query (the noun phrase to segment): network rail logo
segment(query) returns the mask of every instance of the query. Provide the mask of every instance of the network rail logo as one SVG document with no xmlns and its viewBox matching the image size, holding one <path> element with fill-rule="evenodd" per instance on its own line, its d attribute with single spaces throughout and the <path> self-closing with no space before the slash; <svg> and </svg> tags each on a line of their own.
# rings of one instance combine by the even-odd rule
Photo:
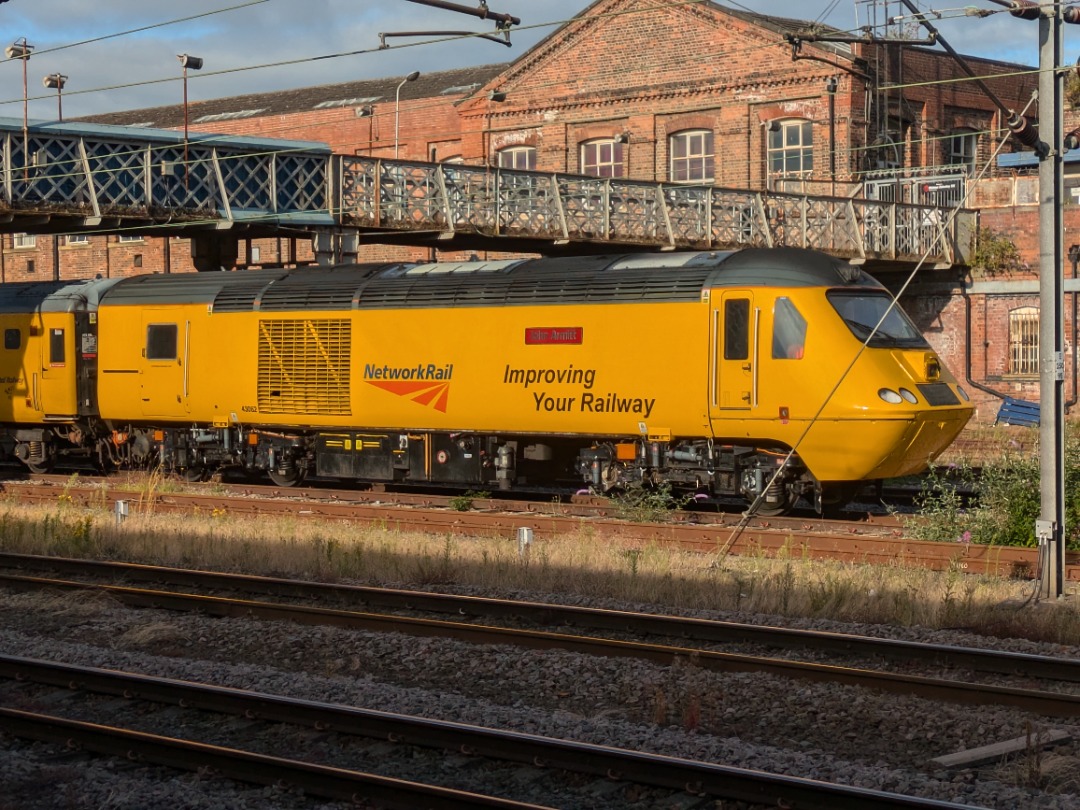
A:
<svg viewBox="0 0 1080 810">
<path fill-rule="evenodd" d="M 369 384 L 399 396 L 407 398 L 421 405 L 432 407 L 439 412 L 446 413 L 447 407 L 450 381 L 453 373 L 453 364 L 439 365 L 432 363 L 420 363 L 414 366 L 394 366 L 368 363 L 364 368 L 363 380 Z"/>
</svg>

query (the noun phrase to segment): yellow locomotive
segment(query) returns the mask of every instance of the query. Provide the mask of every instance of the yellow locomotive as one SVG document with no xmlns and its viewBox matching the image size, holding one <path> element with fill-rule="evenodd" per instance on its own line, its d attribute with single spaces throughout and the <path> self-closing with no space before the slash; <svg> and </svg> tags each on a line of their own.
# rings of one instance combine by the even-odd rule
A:
<svg viewBox="0 0 1080 810">
<path fill-rule="evenodd" d="M 227 466 L 265 472 L 278 484 L 296 484 L 310 475 L 340 479 L 503 488 L 586 486 L 598 491 L 667 483 L 677 490 L 758 499 L 765 513 L 785 512 L 802 496 L 821 506 L 847 500 L 856 485 L 919 471 L 947 447 L 973 413 L 967 396 L 884 288 L 859 268 L 811 250 L 778 249 L 451 263 L 362 265 L 0 286 L 1 377 L 6 387 L 0 414 L 17 457 L 39 472 L 63 457 L 84 456 L 103 466 L 160 464 L 195 480 Z"/>
</svg>

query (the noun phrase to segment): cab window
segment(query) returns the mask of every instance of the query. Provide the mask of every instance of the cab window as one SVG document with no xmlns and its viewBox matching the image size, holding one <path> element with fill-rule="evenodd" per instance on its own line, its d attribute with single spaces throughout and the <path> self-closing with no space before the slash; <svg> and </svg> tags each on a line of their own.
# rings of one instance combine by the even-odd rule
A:
<svg viewBox="0 0 1080 810">
<path fill-rule="evenodd" d="M 177 340 L 178 330 L 176 324 L 150 324 L 147 328 L 147 338 L 145 355 L 148 360 L 175 360 L 177 356 Z"/>
<path fill-rule="evenodd" d="M 773 327 L 772 357 L 776 359 L 802 359 L 804 352 L 807 327 L 806 320 L 788 298 L 782 296 L 776 300 L 774 308 Z"/>
<path fill-rule="evenodd" d="M 49 340 L 49 357 L 51 366 L 64 366 L 66 362 L 65 330 L 57 328 L 50 329 Z"/>
</svg>

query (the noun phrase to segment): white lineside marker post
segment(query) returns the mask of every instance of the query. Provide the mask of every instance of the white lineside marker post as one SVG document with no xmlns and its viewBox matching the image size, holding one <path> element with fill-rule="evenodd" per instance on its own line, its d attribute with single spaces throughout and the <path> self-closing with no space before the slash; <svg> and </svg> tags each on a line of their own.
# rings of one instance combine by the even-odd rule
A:
<svg viewBox="0 0 1080 810">
<path fill-rule="evenodd" d="M 527 557 L 534 537 L 534 529 L 526 527 L 519 527 L 517 530 L 517 537 L 519 557 L 523 559 Z"/>
<path fill-rule="evenodd" d="M 115 503 L 115 517 L 117 528 L 121 525 L 127 517 L 129 513 L 129 502 L 125 500 L 117 500 Z"/>
</svg>

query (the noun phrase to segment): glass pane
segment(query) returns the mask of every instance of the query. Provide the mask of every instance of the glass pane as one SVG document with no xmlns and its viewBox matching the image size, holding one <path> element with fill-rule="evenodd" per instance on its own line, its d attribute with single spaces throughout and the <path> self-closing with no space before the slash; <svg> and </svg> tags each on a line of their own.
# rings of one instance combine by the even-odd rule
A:
<svg viewBox="0 0 1080 810">
<path fill-rule="evenodd" d="M 146 356 L 148 360 L 174 360 L 177 356 L 177 339 L 178 329 L 175 324 L 152 324 L 147 327 L 147 337 Z"/>
<path fill-rule="evenodd" d="M 724 318 L 724 358 L 730 360 L 748 359 L 749 354 L 749 317 L 750 303 L 748 299 L 733 299 L 725 301 Z"/>
</svg>

